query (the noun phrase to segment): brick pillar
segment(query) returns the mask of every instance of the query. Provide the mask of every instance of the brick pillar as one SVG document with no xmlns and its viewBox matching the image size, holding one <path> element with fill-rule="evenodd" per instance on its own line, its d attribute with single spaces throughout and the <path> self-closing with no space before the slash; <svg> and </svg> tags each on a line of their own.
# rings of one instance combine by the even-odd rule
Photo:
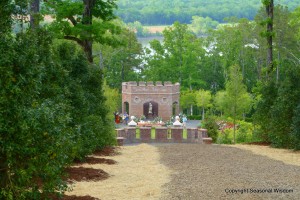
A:
<svg viewBox="0 0 300 200">
<path fill-rule="evenodd" d="M 198 129 L 196 128 L 187 128 L 187 142 L 189 143 L 193 143 L 197 142 L 198 134 Z M 197 135 L 197 139 L 196 137 Z"/>
<path fill-rule="evenodd" d="M 156 130 L 155 141 L 158 142 L 168 142 L 168 128 L 166 127 L 157 127 Z"/>
<path fill-rule="evenodd" d="M 181 128 L 177 127 L 172 127 L 171 130 L 171 136 L 174 142 L 179 142 L 180 144 L 183 140 L 183 128 L 179 127 Z"/>
<path fill-rule="evenodd" d="M 201 143 L 202 145 L 203 141 L 202 132 L 200 132 L 200 128 L 199 130 L 198 128 L 195 136 L 195 139 L 197 143 Z"/>
<path fill-rule="evenodd" d="M 140 127 L 140 138 L 141 142 L 143 142 L 147 143 L 151 141 L 151 127 Z"/>
<path fill-rule="evenodd" d="M 207 138 L 208 137 L 207 130 L 208 129 L 204 129 L 200 128 L 199 130 L 198 128 L 198 133 L 201 134 L 202 138 Z"/>
<path fill-rule="evenodd" d="M 129 142 L 127 143 L 134 143 L 136 140 L 136 128 L 134 127 L 127 127 L 126 129 L 127 135 L 126 133 L 127 137 L 127 141 L 126 139 L 125 143 Z"/>
<path fill-rule="evenodd" d="M 207 129 L 198 129 L 199 135 L 200 136 L 202 136 L 201 141 L 200 139 L 198 140 L 202 142 L 200 143 L 208 144 L 212 144 L 212 138 L 208 137 Z"/>
<path fill-rule="evenodd" d="M 126 138 L 126 134 L 125 129 L 115 129 L 116 133 L 116 137 L 122 137 Z"/>
</svg>

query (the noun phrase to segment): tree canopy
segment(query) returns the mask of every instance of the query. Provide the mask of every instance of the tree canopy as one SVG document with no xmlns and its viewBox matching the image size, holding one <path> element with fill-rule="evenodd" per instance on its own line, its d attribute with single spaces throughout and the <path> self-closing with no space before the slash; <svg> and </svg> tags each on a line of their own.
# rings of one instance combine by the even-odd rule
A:
<svg viewBox="0 0 300 200">
<path fill-rule="evenodd" d="M 214 20 L 220 22 L 224 22 L 224 18 L 235 16 L 239 18 L 246 18 L 250 20 L 253 20 L 261 5 L 260 0 L 226 0 L 228 1 L 212 0 L 209 1 L 205 0 L 151 0 L 153 1 L 145 0 L 137 0 L 133 1 L 123 0 L 119 0 L 118 3 L 119 8 L 116 12 L 117 15 L 123 19 L 126 23 L 131 22 L 139 21 L 143 24 L 152 25 L 165 24 L 169 25 L 177 21 L 181 23 L 190 23 L 192 19 L 192 16 L 209 17 Z M 281 0 L 279 4 L 288 6 L 290 10 L 295 9 L 300 3 L 296 0 Z"/>
</svg>

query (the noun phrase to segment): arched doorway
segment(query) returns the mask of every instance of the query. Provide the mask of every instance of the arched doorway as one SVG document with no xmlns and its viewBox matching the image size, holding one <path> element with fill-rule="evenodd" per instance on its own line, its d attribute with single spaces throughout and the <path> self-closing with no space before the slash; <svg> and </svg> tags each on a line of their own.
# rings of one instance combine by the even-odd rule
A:
<svg viewBox="0 0 300 200">
<path fill-rule="evenodd" d="M 175 116 L 179 114 L 179 106 L 178 102 L 173 102 L 172 107 L 172 115 Z"/>
<path fill-rule="evenodd" d="M 128 102 L 124 102 L 123 111 L 123 113 L 127 112 L 125 113 L 130 114 L 129 111 L 129 103 Z"/>
<path fill-rule="evenodd" d="M 158 114 L 158 103 L 157 103 L 153 101 L 150 101 L 143 104 L 143 114 L 146 118 L 151 120 L 152 119 L 153 119 L 158 116 L 159 112 Z"/>
</svg>

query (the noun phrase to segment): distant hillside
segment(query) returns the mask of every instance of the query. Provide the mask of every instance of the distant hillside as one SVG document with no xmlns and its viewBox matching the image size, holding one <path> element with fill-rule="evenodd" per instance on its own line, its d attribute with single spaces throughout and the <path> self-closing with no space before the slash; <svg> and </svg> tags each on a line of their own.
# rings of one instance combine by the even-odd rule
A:
<svg viewBox="0 0 300 200">
<path fill-rule="evenodd" d="M 223 19 L 227 17 L 235 16 L 239 18 L 244 18 L 253 19 L 259 9 L 262 5 L 261 0 L 119 0 L 117 1 L 119 8 L 115 13 L 126 22 L 132 22 L 137 21 L 147 25 L 157 25 L 172 24 L 176 21 L 183 23 L 190 23 L 192 16 L 196 16 L 209 17 L 216 21 L 223 22 Z M 300 6 L 300 0 L 274 0 L 275 4 L 279 4 L 287 6 L 292 10 L 299 6 Z"/>
</svg>

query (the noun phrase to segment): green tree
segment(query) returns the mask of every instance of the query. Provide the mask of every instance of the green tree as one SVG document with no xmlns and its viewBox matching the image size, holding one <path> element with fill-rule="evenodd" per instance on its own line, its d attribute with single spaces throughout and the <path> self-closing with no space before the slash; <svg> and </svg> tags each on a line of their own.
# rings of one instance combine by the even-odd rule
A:
<svg viewBox="0 0 300 200">
<path fill-rule="evenodd" d="M 13 6 L 10 0 L 4 0 L 0 2 L 0 36 L 3 37 L 5 34 L 6 33 L 10 31 L 12 23 L 12 19 L 11 17 L 13 9 Z M 2 42 L 2 38 L 1 39 Z"/>
<path fill-rule="evenodd" d="M 113 115 L 114 112 L 118 111 L 121 104 L 121 98 L 120 93 L 118 89 L 110 88 L 105 81 L 103 87 L 104 91 L 104 95 L 106 98 L 105 104 L 109 111 L 109 117 L 110 115 L 112 120 L 114 116 Z"/>
<path fill-rule="evenodd" d="M 198 35 L 200 35 L 207 34 L 210 29 L 215 29 L 219 24 L 218 22 L 213 20 L 209 17 L 207 17 L 193 16 L 192 19 L 191 24 L 190 26 L 193 31 L 194 32 Z"/>
<path fill-rule="evenodd" d="M 201 73 L 201 58 L 204 57 L 204 50 L 201 45 L 201 40 L 199 39 L 189 30 L 187 25 L 176 22 L 173 26 L 168 28 L 163 31 L 164 40 L 162 45 L 158 40 L 154 40 L 150 42 L 151 50 L 153 51 L 148 50 L 148 56 L 150 53 L 150 56 L 146 58 L 148 63 L 145 67 L 144 73 L 146 77 L 145 78 L 149 80 L 160 81 L 166 81 L 179 82 L 183 88 L 194 89 L 198 89 L 203 82 L 199 77 Z"/>
<path fill-rule="evenodd" d="M 184 109 L 188 109 L 189 107 L 190 111 L 190 115 L 193 115 L 193 109 L 196 104 L 196 96 L 194 91 L 186 90 L 187 91 L 182 91 L 180 94 L 180 106 Z"/>
<path fill-rule="evenodd" d="M 118 45 L 116 38 L 114 38 L 114 34 L 119 34 L 120 29 L 110 21 L 115 18 L 113 12 L 116 7 L 115 0 L 110 0 L 106 1 L 102 0 L 83 0 L 82 2 L 78 1 L 66 1 L 46 0 L 45 3 L 47 9 L 48 7 L 49 12 L 55 14 L 55 22 L 52 23 L 52 29 L 59 34 L 58 36 L 65 39 L 74 41 L 81 46 L 84 51 L 85 52 L 89 62 L 93 63 L 93 54 L 92 49 L 93 42 L 102 43 L 100 44 Z M 93 21 L 93 17 L 99 19 L 98 21 Z"/>
<path fill-rule="evenodd" d="M 280 147 L 292 147 L 290 134 L 291 130 L 291 123 L 293 116 L 294 110 L 297 105 L 295 97 L 298 91 L 295 87 L 297 87 L 298 81 L 295 77 L 298 73 L 297 67 L 299 64 L 299 51 L 295 41 L 297 41 L 295 33 L 296 33 L 297 25 L 293 23 L 294 21 L 293 15 L 290 16 L 289 11 L 285 8 L 281 6 L 275 6 L 273 26 L 274 38 L 273 51 L 276 56 L 274 60 L 274 70 L 270 70 L 269 66 L 264 68 L 268 83 L 260 83 L 257 88 L 260 94 L 255 94 L 260 97 L 254 118 L 254 122 L 260 126 L 260 136 L 266 141 L 270 142 L 273 146 Z M 267 51 L 268 46 L 266 41 L 261 41 L 261 54 Z M 261 10 L 256 20 L 261 22 L 266 18 L 266 14 Z M 261 29 L 256 32 L 262 32 L 262 27 Z M 264 36 L 263 38 L 257 40 L 265 40 Z M 275 72 L 275 65 L 277 69 Z"/>
<path fill-rule="evenodd" d="M 226 82 L 226 101 L 225 114 L 233 118 L 234 130 L 234 144 L 236 140 L 235 136 L 236 128 L 236 120 L 242 118 L 242 114 L 250 110 L 251 102 L 251 98 L 247 91 L 246 87 L 243 83 L 243 79 L 240 70 L 239 66 L 235 65 L 233 65 L 230 69 L 229 73 L 229 77 L 227 81 Z"/>
<path fill-rule="evenodd" d="M 40 0 L 31 0 L 30 5 L 30 27 L 33 29 L 37 28 L 38 26 L 39 28 L 39 22 L 41 19 L 39 11 L 40 13 Z"/>
<path fill-rule="evenodd" d="M 125 24 L 119 21 L 116 21 L 117 25 L 121 27 L 121 32 L 118 40 L 124 45 L 116 47 L 112 47 L 107 45 L 101 45 L 95 46 L 94 51 L 96 52 L 98 51 L 103 52 L 103 66 L 104 76 L 106 80 L 108 85 L 112 88 L 118 88 L 120 92 L 122 82 L 127 81 L 141 81 L 142 61 L 142 57 L 141 59 L 143 53 L 141 44 L 139 43 L 135 34 L 132 29 L 128 28 Z"/>
<path fill-rule="evenodd" d="M 300 16 L 300 6 L 298 7 L 292 12 L 290 21 L 292 26 L 296 27 L 297 31 L 297 37 L 300 38 L 300 24 L 299 20 Z"/>
<path fill-rule="evenodd" d="M 69 102 L 65 100 L 65 89 L 59 86 L 66 80 L 66 73 L 59 64 L 54 64 L 53 59 L 51 44 L 52 39 L 46 31 L 42 30 L 19 34 L 12 38 L 7 38 L 1 42 L 0 49 L 1 54 L 0 63 L 1 80 L 0 95 L 1 93 L 0 104 L 1 109 L 0 118 L 0 163 L 1 167 L 0 174 L 0 199 L 29 199 L 42 198 L 41 193 L 46 194 L 65 191 L 66 185 L 61 179 L 63 168 L 70 160 L 71 144 L 70 129 L 67 127 L 71 120 L 69 115 L 70 107 Z M 11 52 L 3 56 L 6 51 Z M 43 184 L 39 185 L 40 180 Z"/>
<path fill-rule="evenodd" d="M 294 114 L 292 128 L 292 133 L 293 145 L 295 150 L 300 150 L 300 127 L 299 129 L 300 125 L 300 105 L 298 105 L 296 109 L 294 111 L 295 113 Z"/>
<path fill-rule="evenodd" d="M 226 107 L 226 91 L 218 91 L 214 97 L 214 104 L 217 110 L 221 112 L 221 116 L 222 116 L 224 111 Z"/>
<path fill-rule="evenodd" d="M 262 2 L 265 7 L 267 17 L 263 24 L 267 25 L 266 26 L 266 30 L 264 33 L 265 38 L 266 36 L 268 46 L 267 53 L 267 57 L 268 73 L 271 73 L 274 67 L 273 58 L 273 40 L 274 34 L 273 30 L 274 12 L 274 1 L 272 0 L 262 0 Z"/>
<path fill-rule="evenodd" d="M 143 27 L 143 25 L 138 21 L 133 22 L 135 23 L 128 23 L 128 26 L 136 32 L 137 37 L 146 37 L 150 35 L 149 30 Z"/>
<path fill-rule="evenodd" d="M 210 107 L 212 106 L 211 102 L 212 98 L 211 93 L 210 91 L 206 91 L 202 89 L 201 89 L 196 92 L 196 98 L 197 106 L 201 107 L 202 109 L 202 120 L 206 119 L 205 118 L 205 109 Z"/>
<path fill-rule="evenodd" d="M 259 70 L 256 67 L 257 63 L 260 63 L 256 60 L 257 52 L 259 48 L 254 30 L 255 24 L 246 19 L 238 19 L 234 18 L 232 19 L 227 19 L 231 21 L 229 24 L 219 27 L 216 31 L 212 31 L 210 36 L 208 37 L 208 41 L 207 48 L 210 49 L 210 55 L 209 60 L 214 60 L 214 62 L 218 62 L 221 67 L 223 79 L 227 79 L 228 75 L 229 67 L 236 64 L 241 66 L 242 75 L 245 79 L 245 83 L 249 89 L 249 92 L 256 84 Z M 224 88 L 224 85 L 221 85 L 221 88 Z"/>
</svg>

